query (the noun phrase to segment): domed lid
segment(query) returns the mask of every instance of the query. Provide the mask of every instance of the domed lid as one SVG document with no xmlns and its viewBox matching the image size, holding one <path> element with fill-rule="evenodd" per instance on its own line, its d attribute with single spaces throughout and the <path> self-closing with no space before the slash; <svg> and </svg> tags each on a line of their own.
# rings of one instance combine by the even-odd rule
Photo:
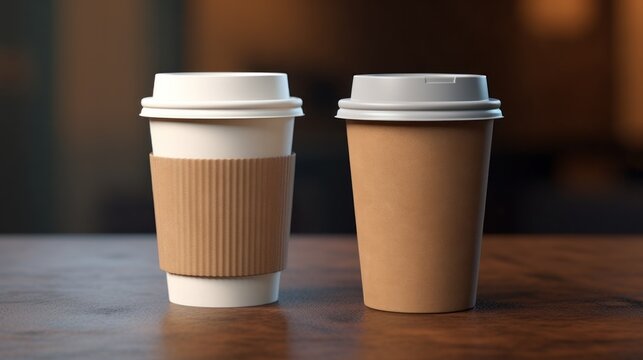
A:
<svg viewBox="0 0 643 360">
<path fill-rule="evenodd" d="M 499 100 L 489 98 L 486 79 L 485 75 L 418 73 L 420 74 L 386 74 L 356 75 L 353 79 L 351 98 L 340 100 L 337 118 L 357 120 L 411 121 L 496 119 L 502 117 Z"/>
<path fill-rule="evenodd" d="M 156 74 L 154 85 L 153 96 L 142 99 L 141 103 L 143 107 L 140 115 L 146 117 L 161 118 L 211 119 L 234 118 L 269 118 L 303 116 L 302 99 L 290 96 L 287 75 L 282 73 L 224 72 L 205 73 L 166 73 Z"/>
</svg>

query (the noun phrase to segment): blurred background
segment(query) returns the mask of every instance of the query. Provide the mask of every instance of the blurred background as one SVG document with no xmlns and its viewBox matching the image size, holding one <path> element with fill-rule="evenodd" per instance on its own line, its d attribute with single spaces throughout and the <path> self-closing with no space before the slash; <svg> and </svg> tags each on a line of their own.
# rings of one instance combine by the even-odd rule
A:
<svg viewBox="0 0 643 360">
<path fill-rule="evenodd" d="M 0 2 L 0 157 L 0 232 L 154 232 L 154 221 L 148 159 L 151 150 L 147 120 L 139 117 L 140 98 L 151 95 L 155 72 L 196 71 L 287 71 L 293 96 L 303 97 L 306 116 L 296 121 L 294 149 L 298 156 L 292 227 L 294 232 L 354 232 L 354 220 L 344 122 L 334 119 L 338 99 L 349 96 L 353 73 L 407 72 L 450 72 L 487 74 L 492 96 L 502 100 L 505 119 L 496 122 L 488 193 L 485 233 L 643 233 L 643 0 L 577 0 L 413 1 L 189 0 L 19 0 Z"/>
</svg>

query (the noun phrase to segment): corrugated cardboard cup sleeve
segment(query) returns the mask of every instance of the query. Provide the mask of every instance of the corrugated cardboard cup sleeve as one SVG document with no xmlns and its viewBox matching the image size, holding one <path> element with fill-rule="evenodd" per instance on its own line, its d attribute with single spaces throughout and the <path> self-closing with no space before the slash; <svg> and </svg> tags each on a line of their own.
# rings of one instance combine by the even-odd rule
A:
<svg viewBox="0 0 643 360">
<path fill-rule="evenodd" d="M 160 266 L 164 271 L 175 274 L 195 276 L 222 277 L 257 275 L 279 271 L 285 268 L 290 227 L 295 161 L 295 154 L 282 157 L 242 159 L 181 159 L 158 157 L 151 154 L 150 158 Z"/>
</svg>

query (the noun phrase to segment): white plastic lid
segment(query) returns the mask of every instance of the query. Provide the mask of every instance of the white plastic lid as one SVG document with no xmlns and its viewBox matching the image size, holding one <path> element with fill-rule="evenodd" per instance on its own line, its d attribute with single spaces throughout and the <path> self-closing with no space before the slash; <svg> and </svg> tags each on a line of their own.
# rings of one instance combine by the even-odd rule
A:
<svg viewBox="0 0 643 360">
<path fill-rule="evenodd" d="M 408 121 L 461 120 L 477 120 L 502 118 L 499 100 L 488 97 L 486 76 L 482 75 L 456 74 L 384 74 L 356 75 L 353 79 L 351 98 L 340 100 L 337 118 L 357 120 Z"/>
<path fill-rule="evenodd" d="M 140 115 L 145 117 L 160 118 L 209 119 L 270 118 L 303 116 L 301 99 L 290 96 L 287 75 L 283 73 L 221 72 L 203 73 L 164 73 L 156 74 L 154 84 L 153 96 L 142 99 L 141 103 L 143 107 Z"/>
</svg>

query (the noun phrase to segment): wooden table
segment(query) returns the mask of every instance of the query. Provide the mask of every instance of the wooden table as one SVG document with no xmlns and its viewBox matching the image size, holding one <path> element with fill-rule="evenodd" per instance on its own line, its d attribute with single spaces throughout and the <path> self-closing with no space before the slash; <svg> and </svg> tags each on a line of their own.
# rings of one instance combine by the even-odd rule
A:
<svg viewBox="0 0 643 360">
<path fill-rule="evenodd" d="M 0 359 L 118 359 L 141 358 L 179 359 L 204 358 L 361 358 L 365 359 L 458 358 L 564 358 L 643 359 L 643 238 L 612 237 L 488 236 L 484 240 L 477 308 L 471 311 L 434 315 L 416 315 L 389 313 L 365 308 L 362 303 L 355 237 L 321 236 L 296 236 L 291 240 L 289 268 L 284 273 L 279 303 L 260 307 L 232 309 L 205 309 L 184 307 L 168 303 L 163 273 L 158 270 L 155 244 L 151 236 L 0 236 Z"/>
</svg>

